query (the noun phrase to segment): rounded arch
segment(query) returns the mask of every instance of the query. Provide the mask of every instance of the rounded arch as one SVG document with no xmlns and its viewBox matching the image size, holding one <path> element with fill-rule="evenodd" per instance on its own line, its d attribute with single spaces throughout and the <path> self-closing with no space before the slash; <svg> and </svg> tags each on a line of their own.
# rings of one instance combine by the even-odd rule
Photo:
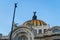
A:
<svg viewBox="0 0 60 40">
<path fill-rule="evenodd" d="M 32 31 L 30 29 L 26 28 L 19 28 L 13 32 L 12 37 L 13 40 L 17 40 L 20 36 L 25 35 L 26 37 L 30 37 L 28 38 L 32 37 L 32 40 L 34 40 L 34 35 Z M 26 36 L 26 35 L 27 35 L 28 36 Z"/>
<path fill-rule="evenodd" d="M 54 33 L 59 32 L 60 32 L 60 30 L 58 29 L 54 29 L 53 31 Z"/>
</svg>

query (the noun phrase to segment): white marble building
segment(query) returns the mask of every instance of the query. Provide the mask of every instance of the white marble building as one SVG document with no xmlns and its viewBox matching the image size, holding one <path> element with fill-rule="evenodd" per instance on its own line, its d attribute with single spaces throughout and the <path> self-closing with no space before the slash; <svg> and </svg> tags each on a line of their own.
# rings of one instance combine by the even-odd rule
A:
<svg viewBox="0 0 60 40">
<path fill-rule="evenodd" d="M 35 13 L 37 12 L 34 12 L 34 16 L 33 14 L 32 20 L 29 20 L 25 22 L 21 25 L 17 26 L 15 23 L 13 27 L 12 38 L 11 36 L 12 40 L 60 40 L 60 26 L 55 26 L 51 28 L 50 29 L 50 25 L 41 20 L 37 19 L 37 17 Z M 9 35 L 3 36 L 5 35 L 0 34 L 0 40 L 9 40 L 10 36 L 9 38 L 10 34 L 9 32 Z"/>
</svg>

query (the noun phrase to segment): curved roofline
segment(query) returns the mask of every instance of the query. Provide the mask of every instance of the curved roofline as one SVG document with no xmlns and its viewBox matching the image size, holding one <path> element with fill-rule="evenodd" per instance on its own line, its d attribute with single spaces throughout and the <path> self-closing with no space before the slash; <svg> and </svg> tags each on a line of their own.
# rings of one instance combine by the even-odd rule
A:
<svg viewBox="0 0 60 40">
<path fill-rule="evenodd" d="M 25 21 L 24 24 L 26 22 L 33 21 L 31 20 L 27 20 L 29 21 Z M 40 21 L 44 22 L 44 21 L 36 19 L 38 20 L 36 21 Z"/>
<path fill-rule="evenodd" d="M 46 25 L 48 24 L 44 22 L 44 21 L 36 19 L 35 22 L 32 18 L 32 20 L 25 21 L 23 24 L 23 25 L 28 26 L 29 24 L 27 23 L 32 23 L 32 26 L 39 26 Z M 25 23 L 26 23 L 26 24 L 25 25 Z M 37 24 L 34 24 L 35 23 Z"/>
</svg>

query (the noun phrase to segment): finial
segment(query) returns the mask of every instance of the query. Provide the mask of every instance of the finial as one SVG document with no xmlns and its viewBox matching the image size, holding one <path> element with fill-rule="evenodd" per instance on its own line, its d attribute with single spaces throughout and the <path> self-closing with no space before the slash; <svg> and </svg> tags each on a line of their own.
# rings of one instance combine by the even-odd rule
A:
<svg viewBox="0 0 60 40">
<path fill-rule="evenodd" d="M 32 19 L 35 20 L 37 19 L 36 12 L 37 11 L 33 12 L 34 14 Z"/>
<path fill-rule="evenodd" d="M 15 3 L 15 7 L 17 7 L 17 3 Z"/>
</svg>

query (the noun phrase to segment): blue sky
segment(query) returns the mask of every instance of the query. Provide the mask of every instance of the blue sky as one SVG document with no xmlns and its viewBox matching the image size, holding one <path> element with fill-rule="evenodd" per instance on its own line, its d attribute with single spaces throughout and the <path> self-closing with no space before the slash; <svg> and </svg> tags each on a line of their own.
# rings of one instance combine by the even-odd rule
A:
<svg viewBox="0 0 60 40">
<path fill-rule="evenodd" d="M 56 26 L 60 26 L 60 0 L 0 0 L 0 33 L 2 33 L 4 35 L 10 34 L 9 33 L 11 29 L 12 19 L 14 8 L 14 3 L 17 2 L 18 2 L 18 5 L 16 6 L 18 6 L 16 11 L 15 22 L 16 24 L 17 22 L 19 26 L 20 25 L 24 23 L 25 21 L 33 19 L 32 18 L 34 10 L 35 11 L 38 13 L 36 14 L 38 18 L 36 18 L 42 20 L 48 24 L 50 24 L 50 27 Z"/>
</svg>

